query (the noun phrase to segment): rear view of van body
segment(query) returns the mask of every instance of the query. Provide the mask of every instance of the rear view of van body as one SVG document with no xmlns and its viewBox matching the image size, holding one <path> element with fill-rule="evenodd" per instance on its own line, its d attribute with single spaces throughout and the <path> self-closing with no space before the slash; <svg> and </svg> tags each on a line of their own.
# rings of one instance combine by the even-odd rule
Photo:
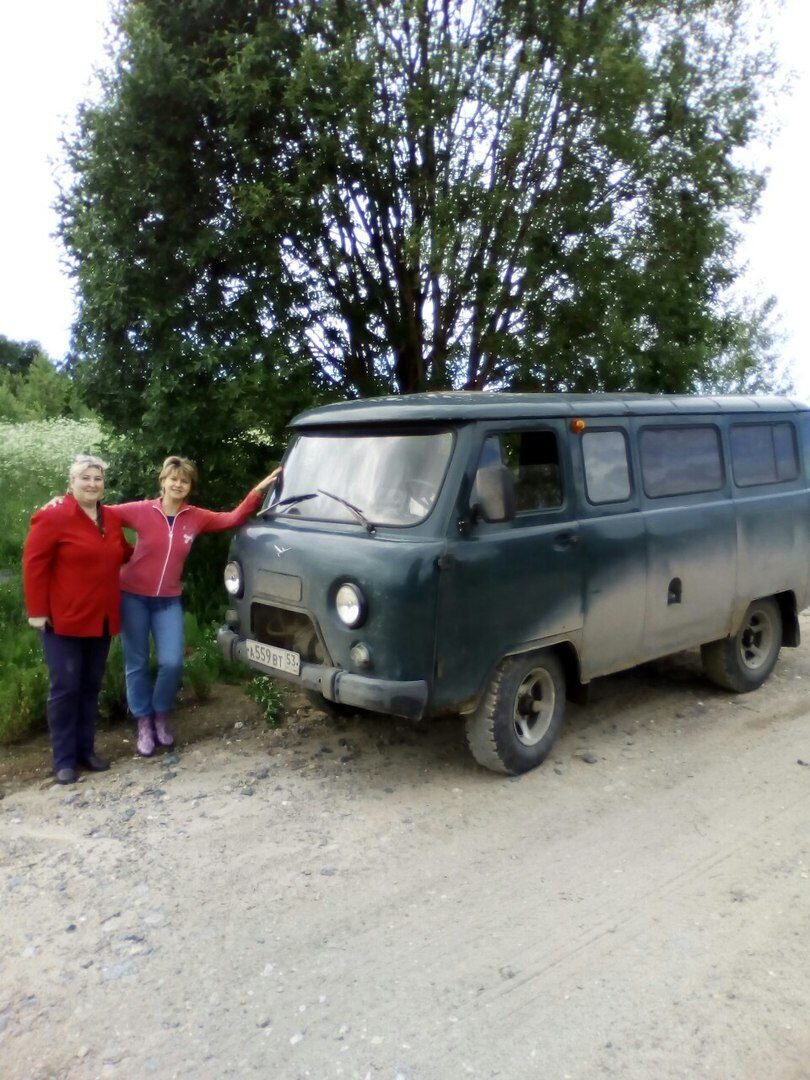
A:
<svg viewBox="0 0 810 1080">
<path fill-rule="evenodd" d="M 453 713 L 464 717 L 471 751 L 483 766 L 506 773 L 522 773 L 544 761 L 562 724 L 566 699 L 594 678 L 699 645 L 708 679 L 734 693 L 756 689 L 770 676 L 782 646 L 799 645 L 798 613 L 807 605 L 810 543 L 807 467 L 810 415 L 804 405 L 786 399 L 609 395 L 446 393 L 369 400 L 317 408 L 294 418 L 281 487 L 234 539 L 225 578 L 232 604 L 218 638 L 224 654 L 344 705 L 418 719 Z"/>
</svg>

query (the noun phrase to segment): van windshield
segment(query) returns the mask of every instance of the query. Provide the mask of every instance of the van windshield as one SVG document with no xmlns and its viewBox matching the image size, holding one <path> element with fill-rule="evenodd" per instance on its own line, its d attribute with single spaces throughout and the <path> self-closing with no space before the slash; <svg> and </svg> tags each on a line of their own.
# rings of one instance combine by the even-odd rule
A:
<svg viewBox="0 0 810 1080">
<path fill-rule="evenodd" d="M 450 458 L 453 440 L 452 432 L 432 430 L 423 433 L 391 434 L 364 433 L 300 433 L 292 443 L 285 461 L 281 489 L 273 492 L 263 512 L 273 516 L 394 526 L 409 526 L 424 520 L 433 508 Z"/>
</svg>

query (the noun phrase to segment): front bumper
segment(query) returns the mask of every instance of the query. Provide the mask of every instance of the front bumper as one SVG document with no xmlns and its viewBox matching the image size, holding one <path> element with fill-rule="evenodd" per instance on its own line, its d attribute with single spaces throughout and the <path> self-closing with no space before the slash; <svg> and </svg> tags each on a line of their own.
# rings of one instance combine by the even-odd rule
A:
<svg viewBox="0 0 810 1080">
<path fill-rule="evenodd" d="M 325 699 L 354 707 L 415 720 L 422 719 L 427 702 L 428 694 L 427 682 L 423 680 L 403 681 L 382 680 L 348 672 L 338 668 L 302 662 L 299 676 L 294 676 L 248 659 L 244 639 L 228 627 L 222 626 L 217 633 L 217 645 L 227 660 L 243 662 L 265 675 L 280 679 L 321 694 Z"/>
</svg>

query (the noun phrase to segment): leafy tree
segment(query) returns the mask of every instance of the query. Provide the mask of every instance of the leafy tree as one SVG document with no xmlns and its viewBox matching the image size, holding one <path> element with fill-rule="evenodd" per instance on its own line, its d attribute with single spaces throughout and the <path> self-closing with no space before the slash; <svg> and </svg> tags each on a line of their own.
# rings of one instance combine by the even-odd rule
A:
<svg viewBox="0 0 810 1080">
<path fill-rule="evenodd" d="M 43 351 L 38 342 L 31 341 L 27 342 L 22 342 L 10 339 L 0 334 L 0 372 L 19 375 L 25 373 L 33 362 L 35 357 Z"/>
<path fill-rule="evenodd" d="M 754 0 L 280 0 L 120 0 L 113 56 L 98 101 L 85 105 L 67 152 L 72 178 L 61 199 L 62 233 L 78 281 L 81 305 L 75 338 L 75 369 L 93 405 L 123 433 L 140 432 L 140 447 L 196 452 L 225 481 L 254 454 L 243 432 L 261 428 L 275 440 L 289 411 L 324 397 L 452 387 L 680 391 L 747 376 L 768 351 L 763 330 L 723 301 L 734 279 L 735 227 L 753 210 L 762 182 L 738 154 L 754 136 L 771 69 L 767 55 L 746 43 L 745 28 Z"/>
<path fill-rule="evenodd" d="M 15 421 L 39 420 L 62 417 L 85 418 L 89 411 L 82 402 L 77 387 L 65 370 L 59 370 L 38 346 L 29 361 L 27 354 L 29 346 L 3 339 L 2 343 L 9 346 L 7 353 L 10 362 L 7 367 L 0 366 L 0 419 Z"/>
</svg>

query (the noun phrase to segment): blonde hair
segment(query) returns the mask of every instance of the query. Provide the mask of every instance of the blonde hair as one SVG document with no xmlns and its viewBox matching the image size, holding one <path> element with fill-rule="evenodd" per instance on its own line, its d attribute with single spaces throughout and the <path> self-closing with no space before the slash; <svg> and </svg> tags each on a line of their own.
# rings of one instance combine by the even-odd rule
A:
<svg viewBox="0 0 810 1080">
<path fill-rule="evenodd" d="M 88 468 L 95 468 L 101 471 L 103 478 L 108 464 L 100 458 L 96 456 L 88 454 L 77 454 L 70 465 L 68 472 L 68 484 L 71 484 L 78 475 Z"/>
<path fill-rule="evenodd" d="M 187 458 L 175 455 L 171 455 L 164 460 L 159 476 L 159 483 L 162 491 L 162 485 L 165 479 L 174 472 L 178 473 L 189 481 L 192 491 L 196 487 L 198 480 L 198 471 L 194 462 Z"/>
</svg>

